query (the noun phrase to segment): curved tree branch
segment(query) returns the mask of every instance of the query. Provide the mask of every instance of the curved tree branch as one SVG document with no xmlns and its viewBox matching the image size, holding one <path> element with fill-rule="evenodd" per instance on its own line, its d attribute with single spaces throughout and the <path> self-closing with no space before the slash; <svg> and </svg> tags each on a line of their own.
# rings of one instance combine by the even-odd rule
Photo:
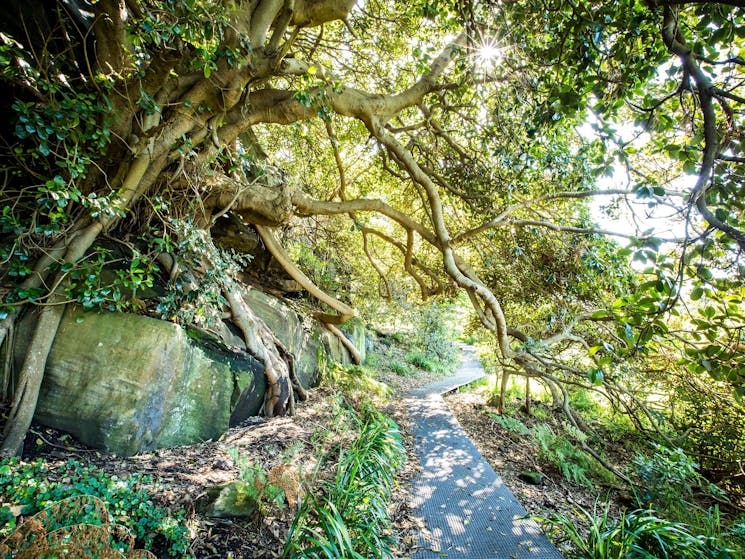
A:
<svg viewBox="0 0 745 559">
<path fill-rule="evenodd" d="M 696 93 L 700 102 L 703 121 L 704 148 L 698 178 L 690 196 L 691 201 L 710 225 L 735 240 L 741 250 L 745 250 L 745 233 L 718 218 L 708 207 L 706 199 L 706 193 L 711 184 L 715 162 L 718 156 L 719 145 L 716 114 L 714 103 L 714 87 L 709 78 L 702 70 L 692 53 L 691 48 L 687 45 L 679 27 L 677 10 L 668 4 L 664 9 L 664 15 L 662 27 L 663 39 L 669 51 L 679 57 L 686 71 L 696 84 Z"/>
</svg>

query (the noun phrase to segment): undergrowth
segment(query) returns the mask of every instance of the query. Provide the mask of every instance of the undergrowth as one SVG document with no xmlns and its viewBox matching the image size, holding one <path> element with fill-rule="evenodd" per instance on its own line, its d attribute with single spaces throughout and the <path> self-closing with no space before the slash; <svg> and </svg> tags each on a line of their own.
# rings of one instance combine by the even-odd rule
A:
<svg viewBox="0 0 745 559">
<path fill-rule="evenodd" d="M 32 515 L 61 501 L 79 496 L 91 496 L 100 499 L 106 506 L 114 522 L 132 532 L 139 547 L 162 550 L 167 557 L 182 557 L 188 549 L 188 531 L 183 524 L 183 512 L 173 513 L 154 504 L 145 486 L 153 482 L 151 478 L 135 474 L 126 479 L 110 476 L 98 468 L 71 460 L 54 469 L 54 478 L 50 478 L 51 468 L 43 459 L 27 463 L 12 458 L 0 461 L 0 496 L 4 503 L 20 507 L 21 515 Z M 6 536 L 16 529 L 16 519 L 8 507 L 0 507 L 0 536 Z"/>
<path fill-rule="evenodd" d="M 538 518 L 556 530 L 558 539 L 570 542 L 573 548 L 565 554 L 568 559 L 736 559 L 741 557 L 737 549 L 724 545 L 715 538 L 695 534 L 686 524 L 668 520 L 652 509 L 638 509 L 622 514 L 619 520 L 611 518 L 608 507 L 599 510 L 597 506 L 592 512 L 578 507 L 579 522 L 567 515 L 554 515 Z"/>
<path fill-rule="evenodd" d="M 5 540 L 0 542 L 0 557 L 19 559 L 28 559 L 66 557 L 94 557 L 98 559 L 156 559 L 155 555 L 145 550 L 135 548 L 135 540 L 130 530 L 115 521 L 105 503 L 98 498 L 91 495 L 77 495 L 57 502 L 37 513 L 15 528 Z"/>
<path fill-rule="evenodd" d="M 565 557 L 583 559 L 738 559 L 745 556 L 745 516 L 738 519 L 723 514 L 718 503 L 727 503 L 726 493 L 700 475 L 699 466 L 681 449 L 652 444 L 645 453 L 637 454 L 630 467 L 634 482 L 630 487 L 635 501 L 629 509 L 614 519 L 609 513 L 609 507 L 596 506 L 593 512 L 577 507 L 574 515 L 556 514 L 539 518 L 554 529 L 557 538 L 572 544 Z M 544 423 L 538 423 L 531 430 L 543 458 L 557 465 L 567 479 L 577 484 L 588 485 L 601 472 L 592 458 L 571 443 L 569 439 L 581 440 L 584 435 L 566 424 L 555 430 Z M 500 424 L 514 431 L 521 422 L 501 419 Z"/>
<path fill-rule="evenodd" d="M 393 393 L 389 386 L 375 378 L 375 372 L 367 366 L 361 365 L 347 365 L 333 364 L 325 373 L 322 380 L 322 385 L 329 386 L 341 392 L 349 399 L 355 402 L 370 401 L 374 403 L 383 403 Z"/>
<path fill-rule="evenodd" d="M 359 433 L 348 448 L 341 448 L 335 475 L 324 480 L 306 496 L 293 523 L 283 555 L 285 559 L 391 558 L 393 541 L 390 531 L 390 521 L 387 509 L 395 482 L 395 475 L 405 462 L 405 451 L 396 422 L 367 406 L 360 414 L 350 413 L 353 420 L 359 424 Z"/>
</svg>

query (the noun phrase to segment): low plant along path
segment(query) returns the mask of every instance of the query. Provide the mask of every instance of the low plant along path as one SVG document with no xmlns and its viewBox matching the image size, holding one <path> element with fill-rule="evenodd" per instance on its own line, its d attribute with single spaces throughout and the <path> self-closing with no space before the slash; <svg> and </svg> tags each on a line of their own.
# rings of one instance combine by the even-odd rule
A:
<svg viewBox="0 0 745 559">
<path fill-rule="evenodd" d="M 412 554 L 412 559 L 442 559 L 446 557 L 469 559 L 562 559 L 561 555 L 541 531 L 536 522 L 525 517 L 527 513 L 469 439 L 442 398 L 442 394 L 486 376 L 471 347 L 463 346 L 463 363 L 454 375 L 436 383 L 414 390 L 408 394 L 406 401 L 415 441 L 415 445 L 423 470 L 414 483 L 414 513 L 426 527 L 419 537 L 418 549 Z"/>
</svg>

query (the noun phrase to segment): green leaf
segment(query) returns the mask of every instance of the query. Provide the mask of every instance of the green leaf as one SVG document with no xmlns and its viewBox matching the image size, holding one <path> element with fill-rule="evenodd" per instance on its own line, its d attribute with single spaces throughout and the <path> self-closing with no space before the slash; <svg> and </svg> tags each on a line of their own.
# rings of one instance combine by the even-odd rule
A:
<svg viewBox="0 0 745 559">
<path fill-rule="evenodd" d="M 592 384 L 597 385 L 601 385 L 604 379 L 604 375 L 601 369 L 591 369 L 588 373 L 588 379 Z"/>
<path fill-rule="evenodd" d="M 704 293 L 704 289 L 700 286 L 696 286 L 692 291 L 690 297 L 692 301 L 695 301 L 700 300 Z"/>
</svg>

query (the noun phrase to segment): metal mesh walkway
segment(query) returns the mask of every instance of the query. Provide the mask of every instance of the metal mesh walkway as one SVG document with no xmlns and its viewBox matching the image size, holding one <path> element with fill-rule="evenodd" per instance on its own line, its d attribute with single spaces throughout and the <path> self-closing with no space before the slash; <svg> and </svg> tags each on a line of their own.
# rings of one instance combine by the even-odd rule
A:
<svg viewBox="0 0 745 559">
<path fill-rule="evenodd" d="M 442 398 L 441 394 L 484 376 L 484 372 L 471 350 L 465 349 L 464 354 L 465 361 L 454 376 L 408 394 L 407 403 L 410 421 L 414 427 L 415 445 L 422 464 L 422 472 L 414 484 L 414 501 L 415 515 L 422 519 L 427 528 L 420 536 L 419 547 L 411 559 L 442 559 L 446 558 L 485 559 L 561 559 L 561 555 L 540 530 L 535 521 L 523 518 L 527 513 L 468 438 Z"/>
</svg>

